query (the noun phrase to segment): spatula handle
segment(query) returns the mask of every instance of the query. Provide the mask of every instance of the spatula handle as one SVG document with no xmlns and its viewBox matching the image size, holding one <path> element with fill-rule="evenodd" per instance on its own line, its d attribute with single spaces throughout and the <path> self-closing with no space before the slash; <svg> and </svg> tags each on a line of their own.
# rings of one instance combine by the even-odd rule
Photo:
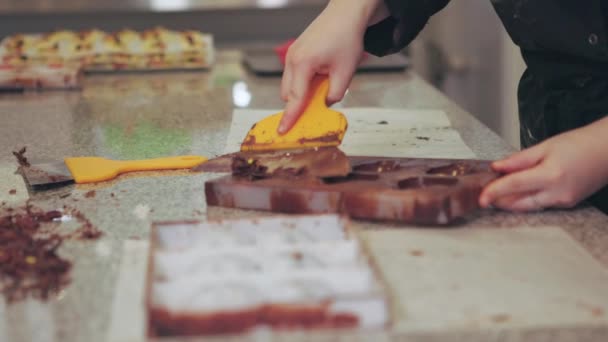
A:
<svg viewBox="0 0 608 342">
<path fill-rule="evenodd" d="M 329 78 L 324 75 L 317 75 L 311 80 L 310 91 L 310 99 L 308 107 L 317 110 L 321 110 L 327 108 L 326 100 L 329 92 Z"/>
<path fill-rule="evenodd" d="M 171 157 L 142 160 L 124 161 L 118 161 L 119 165 L 119 173 L 138 171 L 167 170 L 185 169 L 192 168 L 208 160 L 207 158 L 200 156 L 178 156 L 176 157 Z"/>
</svg>

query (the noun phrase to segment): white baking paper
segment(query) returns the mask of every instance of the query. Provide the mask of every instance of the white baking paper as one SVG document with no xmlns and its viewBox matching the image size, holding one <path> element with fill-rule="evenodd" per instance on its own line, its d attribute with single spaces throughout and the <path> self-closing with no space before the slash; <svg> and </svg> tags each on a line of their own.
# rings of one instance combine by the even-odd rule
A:
<svg viewBox="0 0 608 342">
<path fill-rule="evenodd" d="M 393 157 L 468 159 L 477 157 L 464 142 L 459 134 L 452 126 L 445 112 L 437 110 L 362 108 L 340 108 L 347 117 L 349 127 L 342 144 L 340 148 L 348 155 L 367 155 Z M 252 125 L 267 116 L 281 110 L 266 110 L 238 109 L 234 111 L 233 118 L 225 149 L 226 153 L 238 151 L 241 143 Z"/>
</svg>

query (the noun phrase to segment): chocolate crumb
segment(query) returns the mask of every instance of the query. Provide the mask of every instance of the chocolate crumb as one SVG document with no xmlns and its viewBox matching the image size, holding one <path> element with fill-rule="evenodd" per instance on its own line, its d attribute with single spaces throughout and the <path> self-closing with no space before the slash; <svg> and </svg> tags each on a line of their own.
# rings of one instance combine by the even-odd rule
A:
<svg viewBox="0 0 608 342">
<path fill-rule="evenodd" d="M 591 312 L 594 317 L 600 317 L 604 316 L 604 310 L 602 308 L 598 307 L 593 307 L 595 308 L 592 308 Z"/>
<path fill-rule="evenodd" d="M 97 239 L 103 235 L 103 232 L 99 230 L 91 223 L 89 219 L 84 216 L 79 210 L 73 209 L 71 212 L 72 216 L 82 223 L 81 227 L 74 232 L 73 237 L 79 240 L 92 240 Z"/>
<path fill-rule="evenodd" d="M 387 121 L 383 120 L 381 121 L 380 121 L 376 124 L 382 125 L 386 125 L 389 123 Z"/>
<path fill-rule="evenodd" d="M 12 152 L 13 154 L 17 159 L 18 164 L 23 167 L 29 167 L 31 166 L 25 155 L 27 149 L 28 148 L 24 146 L 23 148 L 18 151 L 14 151 Z"/>
<path fill-rule="evenodd" d="M 410 253 L 410 255 L 415 256 L 417 257 L 422 256 L 424 255 L 424 251 L 420 250 L 412 250 Z"/>
<path fill-rule="evenodd" d="M 66 194 L 62 194 L 58 197 L 61 198 L 66 198 L 72 195 L 70 194 L 72 193 L 64 193 Z"/>
<path fill-rule="evenodd" d="M 11 189 L 9 192 L 10 195 L 15 195 L 17 193 L 16 189 Z"/>
<path fill-rule="evenodd" d="M 496 314 L 491 317 L 492 321 L 493 321 L 496 323 L 503 323 L 507 322 L 511 319 L 510 315 L 506 314 Z"/>
<path fill-rule="evenodd" d="M 84 195 L 84 197 L 89 198 L 94 198 L 96 196 L 96 192 L 95 190 L 91 190 L 87 192 Z"/>
<path fill-rule="evenodd" d="M 115 197 L 115 194 L 113 192 L 109 195 L 111 195 L 111 197 Z"/>
<path fill-rule="evenodd" d="M 420 140 L 429 141 L 430 139 L 429 137 L 421 136 L 417 136 L 416 139 Z"/>
</svg>

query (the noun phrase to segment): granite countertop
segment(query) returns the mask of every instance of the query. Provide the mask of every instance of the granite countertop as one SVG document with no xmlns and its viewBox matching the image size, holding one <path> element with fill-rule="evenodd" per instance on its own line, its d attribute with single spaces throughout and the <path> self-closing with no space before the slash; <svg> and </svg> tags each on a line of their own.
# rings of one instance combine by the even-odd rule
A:
<svg viewBox="0 0 608 342">
<path fill-rule="evenodd" d="M 234 9 L 267 9 L 293 7 L 314 6 L 324 4 L 327 0 L 132 0 L 122 1 L 112 0 L 99 2 L 95 1 L 75 0 L 62 1 L 34 0 L 24 1 L 10 0 L 0 3 L 0 14 L 41 14 L 119 12 L 149 12 L 154 13 Z"/>
<path fill-rule="evenodd" d="M 100 240 L 88 242 L 68 241 L 60 252 L 74 261 L 72 283 L 55 298 L 46 303 L 33 300 L 7 305 L 0 300 L 0 341 L 110 341 L 117 327 L 141 329 L 143 322 L 137 319 L 128 320 L 141 311 L 141 300 L 124 289 L 136 290 L 143 287 L 143 276 L 129 273 L 134 269 L 145 271 L 145 261 L 131 258 L 133 250 L 140 249 L 148 237 L 151 221 L 235 217 L 256 215 L 250 212 L 205 207 L 204 182 L 216 176 L 182 171 L 128 176 L 96 186 L 73 186 L 50 192 L 30 194 L 17 170 L 17 163 L 10 152 L 28 146 L 27 156 L 33 161 L 61 160 L 64 156 L 99 155 L 117 158 L 141 158 L 183 154 L 195 154 L 213 157 L 222 153 L 230 125 L 233 108 L 240 106 L 252 108 L 280 108 L 282 103 L 278 95 L 279 78 L 256 78 L 242 69 L 239 52 L 223 51 L 219 55 L 217 64 L 212 71 L 87 76 L 83 91 L 0 94 L 0 200 L 7 206 L 19 206 L 29 199 L 33 205 L 46 209 L 56 209 L 66 205 L 77 208 L 104 234 Z M 376 107 L 437 109 L 445 111 L 467 145 L 482 159 L 496 159 L 509 154 L 513 150 L 495 134 L 412 72 L 387 74 L 363 74 L 356 77 L 343 103 L 347 107 Z M 402 313 L 395 316 L 395 328 L 389 332 L 374 332 L 359 335 L 345 331 L 343 336 L 349 340 L 385 340 L 393 336 L 407 336 L 416 341 L 487 341 L 491 340 L 540 341 L 602 340 L 608 332 L 608 319 L 598 307 L 598 317 L 572 325 L 557 323 L 553 326 L 516 324 L 490 329 L 479 323 L 442 329 L 413 329 L 408 323 L 408 315 Z M 485 211 L 446 234 L 468 234 L 500 228 L 540 227 L 551 226 L 564 231 L 589 252 L 589 270 L 608 267 L 608 218 L 593 208 L 583 207 L 574 210 L 521 214 Z M 430 230 L 381 224 L 355 223 L 355 227 L 383 258 L 393 259 L 390 240 Z M 382 267 L 390 288 L 398 292 L 402 272 L 396 258 Z M 279 339 L 304 340 L 317 334 L 280 334 Z M 117 317 L 117 305 L 128 314 L 124 320 Z M 445 230 L 430 229 L 441 237 Z M 522 243 L 528 239 L 523 229 L 521 235 Z M 84 196 L 91 190 L 95 190 L 95 196 Z M 329 331 L 318 336 L 327 339 Z M 519 264 L 508 267 L 527 267 Z M 433 270 L 432 264 L 424 269 Z"/>
</svg>

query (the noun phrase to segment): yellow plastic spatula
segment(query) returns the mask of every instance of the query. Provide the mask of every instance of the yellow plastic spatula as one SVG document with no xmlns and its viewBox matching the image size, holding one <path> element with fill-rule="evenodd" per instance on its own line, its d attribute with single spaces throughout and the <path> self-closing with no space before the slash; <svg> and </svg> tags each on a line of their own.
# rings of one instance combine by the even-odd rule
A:
<svg viewBox="0 0 608 342">
<path fill-rule="evenodd" d="M 199 165 L 207 161 L 207 158 L 199 156 L 178 156 L 176 157 L 159 158 L 146 160 L 124 161 L 114 160 L 98 157 L 69 157 L 60 162 L 55 162 L 34 164 L 21 168 L 22 173 L 28 183 L 33 190 L 44 190 L 58 187 L 73 183 L 89 183 L 100 182 L 110 180 L 123 173 L 135 171 L 149 171 L 166 170 L 189 169 Z"/>
<path fill-rule="evenodd" d="M 329 79 L 325 77 L 317 77 L 312 81 L 311 96 L 308 106 L 290 131 L 283 135 L 278 134 L 277 129 L 284 113 L 282 112 L 267 117 L 257 123 L 251 128 L 241 146 L 241 151 L 265 151 L 308 148 L 313 147 L 339 146 L 347 129 L 347 119 L 342 113 L 329 109 L 326 104 L 326 100 L 329 89 Z"/>
<path fill-rule="evenodd" d="M 76 157 L 64 159 L 66 165 L 76 183 L 89 183 L 105 181 L 112 179 L 121 174 L 126 172 L 186 169 L 192 168 L 206 161 L 207 158 L 199 156 L 180 156 L 176 157 L 172 157 L 143 160 L 123 161 L 113 160 L 97 157 Z"/>
</svg>

